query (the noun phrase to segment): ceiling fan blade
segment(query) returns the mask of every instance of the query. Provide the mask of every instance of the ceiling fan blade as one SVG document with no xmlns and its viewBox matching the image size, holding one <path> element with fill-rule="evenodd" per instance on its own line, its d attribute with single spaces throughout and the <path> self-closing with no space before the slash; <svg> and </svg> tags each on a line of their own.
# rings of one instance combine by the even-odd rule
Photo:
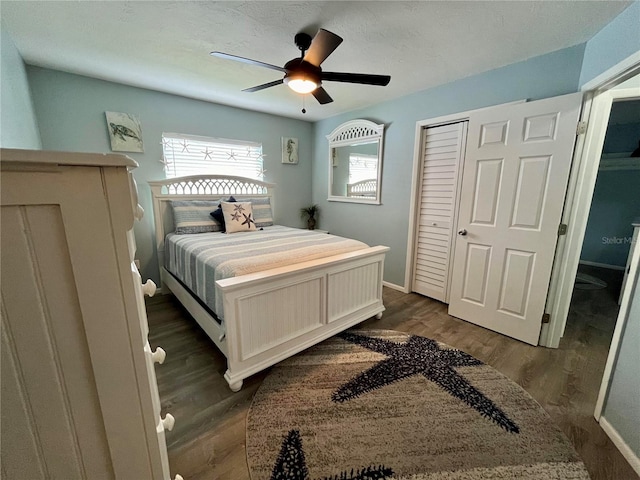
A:
<svg viewBox="0 0 640 480">
<path fill-rule="evenodd" d="M 317 89 L 310 93 L 312 93 L 312 94 L 317 100 L 320 104 L 325 104 L 333 102 L 333 100 L 323 87 L 318 87 Z"/>
<path fill-rule="evenodd" d="M 318 66 L 342 43 L 343 39 L 339 36 L 329 31 L 322 29 L 320 29 L 313 39 L 311 44 L 304 57 L 305 61 L 313 65 Z"/>
<path fill-rule="evenodd" d="M 390 82 L 391 77 L 387 75 L 360 74 L 354 73 L 329 72 L 322 72 L 321 76 L 322 80 L 351 83 L 355 83 L 372 85 L 385 86 Z"/>
<path fill-rule="evenodd" d="M 244 92 L 254 92 L 259 91 L 264 89 L 282 84 L 283 84 L 283 79 L 282 79 L 260 85 L 242 90 Z"/>
<path fill-rule="evenodd" d="M 225 59 L 233 60 L 251 65 L 263 67 L 275 70 L 286 73 L 286 70 L 282 67 L 277 66 L 262 62 L 246 58 L 224 53 L 222 52 L 214 51 L 209 54 L 213 56 Z"/>
</svg>

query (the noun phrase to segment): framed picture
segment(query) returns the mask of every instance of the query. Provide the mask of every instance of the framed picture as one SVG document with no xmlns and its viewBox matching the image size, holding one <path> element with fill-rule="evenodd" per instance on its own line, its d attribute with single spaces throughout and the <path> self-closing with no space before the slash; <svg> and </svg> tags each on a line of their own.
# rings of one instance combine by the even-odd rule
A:
<svg viewBox="0 0 640 480">
<path fill-rule="evenodd" d="M 107 125 L 108 128 L 112 151 L 127 152 L 144 152 L 140 122 L 136 116 L 130 114 L 115 112 L 105 112 Z"/>
<path fill-rule="evenodd" d="M 287 164 L 298 164 L 298 138 L 282 137 L 282 163 Z"/>
</svg>

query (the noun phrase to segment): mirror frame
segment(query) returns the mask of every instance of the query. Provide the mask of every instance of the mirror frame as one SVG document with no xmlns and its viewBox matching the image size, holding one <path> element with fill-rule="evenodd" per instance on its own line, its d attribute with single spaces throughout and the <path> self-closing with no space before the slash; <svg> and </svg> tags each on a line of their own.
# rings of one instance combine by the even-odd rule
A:
<svg viewBox="0 0 640 480">
<path fill-rule="evenodd" d="M 343 123 L 326 136 L 329 143 L 328 173 L 328 201 L 349 202 L 347 203 L 381 204 L 381 189 L 383 149 L 384 124 L 379 124 L 363 119 L 356 119 Z M 333 170 L 333 149 L 337 147 L 353 145 L 355 143 L 373 142 L 378 140 L 378 164 L 376 197 L 371 199 L 342 196 L 336 196 L 332 194 Z"/>
</svg>

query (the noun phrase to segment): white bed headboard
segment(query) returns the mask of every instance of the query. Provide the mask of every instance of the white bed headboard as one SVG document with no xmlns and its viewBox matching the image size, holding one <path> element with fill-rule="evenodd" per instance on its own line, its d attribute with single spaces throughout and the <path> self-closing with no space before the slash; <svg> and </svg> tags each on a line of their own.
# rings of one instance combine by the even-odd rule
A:
<svg viewBox="0 0 640 480">
<path fill-rule="evenodd" d="M 193 175 L 148 182 L 151 189 L 154 215 L 158 260 L 160 268 L 164 267 L 164 240 L 167 234 L 172 232 L 174 228 L 173 214 L 169 201 L 174 200 L 209 200 L 218 201 L 222 198 L 232 195 L 239 200 L 248 198 L 265 197 L 270 198 L 272 212 L 275 212 L 273 194 L 274 184 L 244 177 L 217 175 Z"/>
</svg>

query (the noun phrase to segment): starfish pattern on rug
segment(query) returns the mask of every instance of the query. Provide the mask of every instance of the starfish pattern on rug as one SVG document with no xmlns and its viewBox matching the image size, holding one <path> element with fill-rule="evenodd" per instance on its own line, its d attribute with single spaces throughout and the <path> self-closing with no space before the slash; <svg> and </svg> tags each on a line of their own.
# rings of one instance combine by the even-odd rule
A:
<svg viewBox="0 0 640 480">
<path fill-rule="evenodd" d="M 332 394 L 332 401 L 341 403 L 405 378 L 420 374 L 436 384 L 446 392 L 462 401 L 509 432 L 519 433 L 519 427 L 497 406 L 456 371 L 455 367 L 484 365 L 483 363 L 470 355 L 455 349 L 441 349 L 435 340 L 413 335 L 404 343 L 398 343 L 381 339 L 346 332 L 342 332 L 337 336 L 345 340 L 389 357 L 347 382 Z"/>
<path fill-rule="evenodd" d="M 272 472 L 271 480 L 309 480 L 309 474 L 302 446 L 302 441 L 298 430 L 290 430 L 284 439 L 281 448 L 278 458 Z M 393 470 L 382 465 L 377 467 L 369 466 L 358 470 L 344 471 L 339 474 L 329 477 L 324 477 L 323 480 L 383 480 L 389 478 L 393 475 Z"/>
</svg>

